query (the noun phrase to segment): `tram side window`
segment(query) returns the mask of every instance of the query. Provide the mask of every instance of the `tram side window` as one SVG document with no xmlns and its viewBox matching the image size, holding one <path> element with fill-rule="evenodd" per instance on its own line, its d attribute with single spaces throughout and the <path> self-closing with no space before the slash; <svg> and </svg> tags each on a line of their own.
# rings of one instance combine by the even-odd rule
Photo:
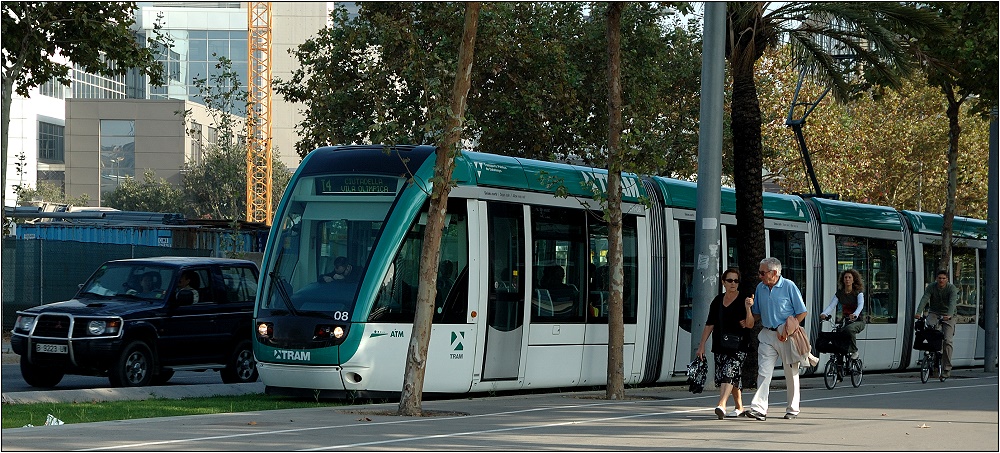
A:
<svg viewBox="0 0 1000 453">
<path fill-rule="evenodd" d="M 956 308 L 955 324 L 968 323 L 976 323 L 976 307 L 979 303 L 977 294 L 980 283 L 976 281 L 976 249 L 961 247 L 953 247 L 952 274 L 949 281 L 959 289 L 959 298 Z M 925 287 L 936 283 L 936 274 L 939 267 L 942 253 L 940 245 L 923 244 L 924 280 Z M 922 289 L 917 300 L 923 294 Z"/>
<path fill-rule="evenodd" d="M 467 221 L 465 200 L 455 199 L 449 201 L 446 223 L 440 246 L 439 271 L 434 317 L 434 323 L 465 323 L 468 304 L 468 256 Z M 419 282 L 419 264 L 426 221 L 427 205 L 407 234 L 383 281 L 368 321 L 407 323 L 413 322 L 416 307 Z"/>
<path fill-rule="evenodd" d="M 770 256 L 777 258 L 782 264 L 781 276 L 794 282 L 804 298 L 808 298 L 809 293 L 807 287 L 805 253 L 806 249 L 804 232 L 799 232 L 775 230 L 769 230 L 770 240 Z"/>
<path fill-rule="evenodd" d="M 835 237 L 837 256 L 837 277 L 844 270 L 852 268 L 860 274 L 864 281 L 865 306 L 864 311 L 868 316 L 868 323 L 883 324 L 897 322 L 898 295 L 897 242 L 893 241 L 853 236 L 840 235 Z"/>
<path fill-rule="evenodd" d="M 588 266 L 590 274 L 588 276 L 589 287 L 588 304 L 588 323 L 608 323 L 608 304 L 610 297 L 610 276 L 608 262 L 608 226 L 592 212 L 588 231 L 590 248 L 589 255 L 591 261 Z M 623 219 L 623 266 L 624 270 L 623 289 L 623 314 L 625 323 L 636 323 L 638 263 L 638 246 L 636 216 L 626 215 Z"/>
<path fill-rule="evenodd" d="M 685 331 L 690 332 L 692 324 L 693 292 L 692 284 L 694 272 L 695 246 L 695 237 L 694 222 L 690 221 L 678 221 L 680 244 L 680 265 L 681 271 L 679 313 L 679 327 Z"/>
<path fill-rule="evenodd" d="M 489 235 L 490 280 L 492 284 L 489 294 L 489 312 L 486 317 L 488 325 L 502 332 L 509 332 L 523 325 L 524 297 L 525 286 L 523 281 L 524 275 L 524 211 L 522 205 L 496 202 L 490 202 L 488 211 Z"/>
<path fill-rule="evenodd" d="M 953 247 L 953 276 L 951 280 L 958 290 L 959 295 L 956 307 L 956 314 L 955 319 L 957 324 L 970 324 L 976 322 L 976 308 L 978 304 L 976 253 L 976 249 L 965 247 Z"/>
<path fill-rule="evenodd" d="M 532 320 L 547 322 L 585 322 L 586 277 L 587 267 L 586 253 L 587 249 L 586 220 L 584 211 L 567 209 L 535 206 L 531 208 L 533 251 L 532 261 L 533 269 Z"/>
</svg>

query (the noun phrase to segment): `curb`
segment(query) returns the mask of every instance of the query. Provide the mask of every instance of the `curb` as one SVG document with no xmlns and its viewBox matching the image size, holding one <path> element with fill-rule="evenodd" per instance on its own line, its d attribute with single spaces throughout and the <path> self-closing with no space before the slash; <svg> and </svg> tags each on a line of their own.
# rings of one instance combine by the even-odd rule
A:
<svg viewBox="0 0 1000 453">
<path fill-rule="evenodd" d="M 239 384 L 211 384 L 195 386 L 184 385 L 166 386 L 156 386 L 132 388 L 109 388 L 33 391 L 4 393 L 0 398 L 3 404 L 59 403 L 104 402 L 109 401 L 142 400 L 158 398 L 165 399 L 177 399 L 203 397 L 263 394 L 265 385 L 259 381 L 255 383 Z"/>
</svg>

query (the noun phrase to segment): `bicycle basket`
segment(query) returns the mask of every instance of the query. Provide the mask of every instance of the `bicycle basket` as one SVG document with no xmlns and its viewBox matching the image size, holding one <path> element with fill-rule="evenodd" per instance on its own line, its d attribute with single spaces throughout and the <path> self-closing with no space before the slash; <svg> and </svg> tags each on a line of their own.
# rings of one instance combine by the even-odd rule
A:
<svg viewBox="0 0 1000 453">
<path fill-rule="evenodd" d="M 941 331 L 933 329 L 925 329 L 916 332 L 915 336 L 913 349 L 925 351 L 940 351 L 942 347 L 944 335 Z"/>
<path fill-rule="evenodd" d="M 821 353 L 842 354 L 846 354 L 849 350 L 850 342 L 849 334 L 845 332 L 819 332 L 816 342 L 817 351 Z"/>
</svg>

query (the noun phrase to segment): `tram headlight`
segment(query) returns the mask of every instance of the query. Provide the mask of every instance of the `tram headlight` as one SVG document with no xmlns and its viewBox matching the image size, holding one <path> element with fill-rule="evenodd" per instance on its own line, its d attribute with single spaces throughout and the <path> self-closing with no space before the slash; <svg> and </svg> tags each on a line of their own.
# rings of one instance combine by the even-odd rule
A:
<svg viewBox="0 0 1000 453">
<path fill-rule="evenodd" d="M 264 339 L 270 339 L 273 335 L 273 324 L 263 322 L 258 324 L 257 329 L 258 336 Z"/>
<path fill-rule="evenodd" d="M 322 325 L 317 325 L 314 335 L 314 339 L 320 340 L 327 339 L 334 339 L 338 340 L 343 339 L 346 333 L 345 330 L 342 326 Z"/>
</svg>

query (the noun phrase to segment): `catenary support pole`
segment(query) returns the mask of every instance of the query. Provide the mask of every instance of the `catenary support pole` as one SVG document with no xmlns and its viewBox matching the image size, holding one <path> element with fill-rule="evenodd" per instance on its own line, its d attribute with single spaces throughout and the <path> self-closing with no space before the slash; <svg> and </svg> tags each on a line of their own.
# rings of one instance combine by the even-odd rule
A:
<svg viewBox="0 0 1000 453">
<path fill-rule="evenodd" d="M 985 287 L 987 292 L 984 306 L 985 326 L 986 336 L 985 341 L 984 368 L 986 372 L 997 372 L 998 348 L 998 300 L 1000 292 L 1000 280 L 998 276 L 1000 272 L 998 242 L 998 198 L 1000 194 L 1000 187 L 998 187 L 998 172 L 1000 168 L 998 164 L 998 110 L 996 106 L 991 112 L 990 119 L 990 125 L 988 175 L 987 252 L 987 267 Z"/>
<path fill-rule="evenodd" d="M 699 138 L 698 177 L 695 238 L 696 257 L 692 279 L 693 299 L 691 333 L 691 359 L 693 360 L 705 325 L 710 303 L 719 290 L 720 218 L 721 192 L 721 169 L 722 149 L 724 68 L 725 64 L 724 39 L 726 2 L 705 2 Z"/>
</svg>

